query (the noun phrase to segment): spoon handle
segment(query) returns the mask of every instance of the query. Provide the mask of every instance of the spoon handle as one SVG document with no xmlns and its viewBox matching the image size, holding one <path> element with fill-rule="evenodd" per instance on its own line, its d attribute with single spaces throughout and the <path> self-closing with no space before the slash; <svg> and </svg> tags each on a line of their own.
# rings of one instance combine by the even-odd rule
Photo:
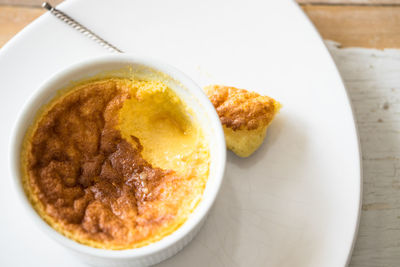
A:
<svg viewBox="0 0 400 267">
<path fill-rule="evenodd" d="M 42 7 L 46 9 L 57 18 L 64 22 L 81 33 L 94 41 L 110 51 L 116 53 L 123 53 L 123 51 L 119 49 L 102 38 L 81 24 L 63 12 L 57 9 L 51 5 L 47 2 L 42 3 Z"/>
</svg>

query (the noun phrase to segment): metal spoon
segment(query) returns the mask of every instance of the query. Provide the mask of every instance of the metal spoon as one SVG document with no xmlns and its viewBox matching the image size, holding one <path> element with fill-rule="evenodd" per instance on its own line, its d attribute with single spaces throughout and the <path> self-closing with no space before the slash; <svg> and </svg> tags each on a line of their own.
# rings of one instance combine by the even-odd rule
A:
<svg viewBox="0 0 400 267">
<path fill-rule="evenodd" d="M 77 30 L 83 34 L 99 44 L 110 51 L 116 53 L 123 53 L 123 51 L 119 49 L 102 38 L 69 16 L 63 12 L 57 9 L 47 2 L 43 2 L 42 7 L 46 9 L 57 18 L 64 22 L 73 28 Z"/>
</svg>

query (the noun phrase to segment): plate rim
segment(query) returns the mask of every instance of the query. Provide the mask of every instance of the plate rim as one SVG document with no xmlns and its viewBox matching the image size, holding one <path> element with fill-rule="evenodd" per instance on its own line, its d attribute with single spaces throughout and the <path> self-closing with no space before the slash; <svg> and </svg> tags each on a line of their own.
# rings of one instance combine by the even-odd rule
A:
<svg viewBox="0 0 400 267">
<path fill-rule="evenodd" d="M 320 43 L 324 48 L 324 52 L 328 57 L 331 65 L 335 71 L 336 80 L 339 81 L 344 91 L 349 109 L 353 128 L 352 130 L 355 135 L 355 148 L 357 152 L 354 156 L 356 161 L 358 162 L 357 181 L 359 183 L 357 192 L 354 192 L 358 203 L 353 203 L 358 206 L 357 213 L 355 216 L 355 220 L 352 225 L 352 233 L 351 244 L 349 244 L 349 248 L 345 259 L 342 266 L 348 266 L 351 260 L 356 242 L 360 224 L 363 190 L 363 175 L 362 152 L 359 131 L 354 109 L 354 106 L 350 98 L 348 91 L 338 68 L 322 37 L 310 19 L 295 0 L 286 0 L 302 17 L 304 22 L 311 31 L 312 31 L 313 35 L 318 37 Z M 0 62 L 4 56 L 13 46 L 13 45 L 23 38 L 26 33 L 32 30 L 36 27 L 40 27 L 41 23 L 50 15 L 47 11 L 29 24 L 16 34 L 1 47 L 0 52 Z M 56 6 L 61 8 L 75 5 L 75 3 L 82 0 L 67 0 Z"/>
</svg>

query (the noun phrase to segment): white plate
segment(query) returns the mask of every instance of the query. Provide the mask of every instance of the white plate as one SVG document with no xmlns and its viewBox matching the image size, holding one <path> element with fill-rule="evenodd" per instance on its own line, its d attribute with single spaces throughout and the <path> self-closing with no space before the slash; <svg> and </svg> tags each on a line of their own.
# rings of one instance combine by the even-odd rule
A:
<svg viewBox="0 0 400 267">
<path fill-rule="evenodd" d="M 162 263 L 161 266 L 259 266 L 333 267 L 345 266 L 349 259 L 357 227 L 360 202 L 361 180 L 359 150 L 354 120 L 346 92 L 333 62 L 315 30 L 295 3 L 289 0 L 269 1 L 194 0 L 144 1 L 69 0 L 58 7 L 126 52 L 163 60 L 177 67 L 193 78 L 201 86 L 211 83 L 225 84 L 253 90 L 273 97 L 282 102 L 283 109 L 270 128 L 266 140 L 261 149 L 248 159 L 240 159 L 229 152 L 226 178 L 217 202 L 204 227 L 192 243 L 176 256 Z M 2 177 L 0 181 L 0 237 L 0 266 L 82 266 L 58 245 L 40 232 L 28 219 L 16 197 L 9 172 L 7 153 L 10 130 L 22 105 L 39 84 L 55 72 L 82 59 L 108 52 L 49 14 L 45 14 L 21 32 L 0 51 L 0 96 L 2 100 L 0 116 L 2 125 L 0 140 Z"/>
</svg>

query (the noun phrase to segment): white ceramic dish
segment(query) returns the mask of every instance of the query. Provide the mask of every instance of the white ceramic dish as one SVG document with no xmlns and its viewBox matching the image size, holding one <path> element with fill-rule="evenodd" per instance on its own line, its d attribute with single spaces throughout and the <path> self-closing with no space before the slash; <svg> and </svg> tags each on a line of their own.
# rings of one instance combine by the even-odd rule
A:
<svg viewBox="0 0 400 267">
<path fill-rule="evenodd" d="M 94 266 L 146 266 L 155 264 L 175 254 L 191 241 L 202 225 L 219 191 L 224 172 L 226 159 L 226 151 L 223 131 L 218 117 L 213 106 L 201 89 L 189 78 L 181 72 L 170 66 L 154 60 L 135 57 L 125 54 L 119 54 L 100 57 L 84 61 L 69 67 L 55 75 L 39 87 L 25 105 L 17 121 L 10 150 L 11 168 L 17 186 L 17 190 L 30 215 L 45 233 L 49 234 L 57 241 L 69 249 L 83 261 Z M 136 78 L 161 80 L 177 93 L 181 100 L 189 106 L 193 112 L 195 118 L 200 124 L 210 148 L 210 173 L 202 200 L 184 224 L 172 234 L 159 241 L 143 247 L 134 249 L 117 251 L 100 249 L 89 247 L 70 240 L 57 232 L 44 222 L 33 209 L 22 187 L 20 169 L 20 157 L 23 138 L 28 128 L 33 122 L 39 108 L 50 101 L 56 94 L 56 92 L 74 81 L 79 81 L 89 78 L 94 75 L 117 70 L 125 70 L 129 68 Z"/>
<path fill-rule="evenodd" d="M 142 1 L 120 0 L 68 0 L 58 7 L 127 53 L 156 58 L 176 66 L 201 86 L 215 83 L 231 85 L 256 91 L 274 97 L 283 104 L 283 108 L 269 128 L 266 140 L 259 151 L 247 159 L 239 159 L 228 151 L 226 176 L 215 204 L 204 226 L 194 240 L 179 253 L 158 265 L 163 267 L 210 266 L 250 266 L 343 267 L 348 263 L 358 224 L 361 190 L 360 160 L 357 134 L 349 100 L 339 74 L 319 35 L 293 0 L 201 0 L 150 0 Z M 12 190 L 7 153 L 10 131 L 23 104 L 41 82 L 66 66 L 89 57 L 107 54 L 106 50 L 50 15 L 45 14 L 26 28 L 0 50 L 0 99 L 4 99 L 0 107 L 0 121 L 4 130 L 0 132 L 0 168 L 3 177 L 0 181 L 0 208 L 2 212 L 0 223 L 0 266 L 35 266 L 84 267 L 34 226 Z"/>
</svg>

